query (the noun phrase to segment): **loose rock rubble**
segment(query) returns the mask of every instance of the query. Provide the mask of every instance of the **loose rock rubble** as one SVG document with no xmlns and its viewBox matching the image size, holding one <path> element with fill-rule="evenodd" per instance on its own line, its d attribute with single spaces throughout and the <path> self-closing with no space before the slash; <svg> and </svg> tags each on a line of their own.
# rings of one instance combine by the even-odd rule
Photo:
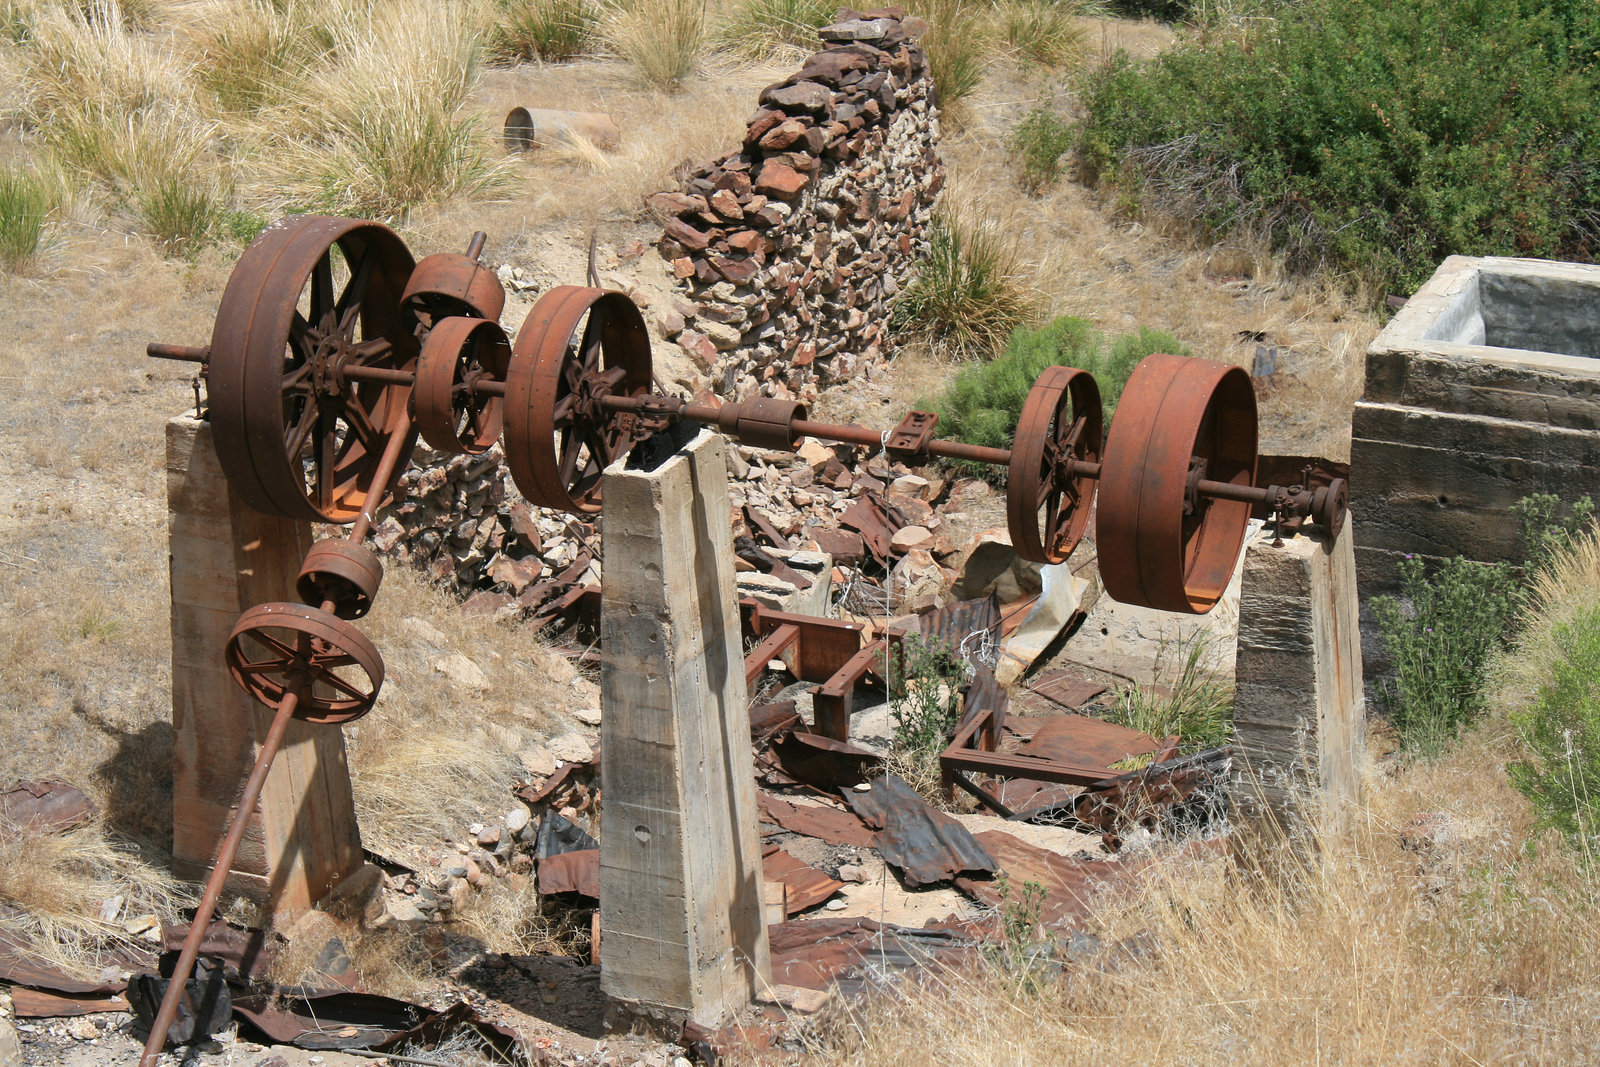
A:
<svg viewBox="0 0 1600 1067">
<path fill-rule="evenodd" d="M 812 399 L 817 387 L 846 379 L 883 352 L 888 305 L 924 241 L 935 198 L 945 175 L 935 147 L 940 139 L 936 95 L 925 55 L 913 41 L 927 26 L 896 8 L 860 13 L 842 9 L 839 22 L 819 32 L 829 46 L 809 58 L 799 72 L 762 92 L 741 149 L 693 168 L 680 191 L 658 193 L 648 203 L 668 218 L 659 246 L 689 298 L 656 315 L 661 331 L 689 353 L 725 395 L 797 395 Z"/>
</svg>

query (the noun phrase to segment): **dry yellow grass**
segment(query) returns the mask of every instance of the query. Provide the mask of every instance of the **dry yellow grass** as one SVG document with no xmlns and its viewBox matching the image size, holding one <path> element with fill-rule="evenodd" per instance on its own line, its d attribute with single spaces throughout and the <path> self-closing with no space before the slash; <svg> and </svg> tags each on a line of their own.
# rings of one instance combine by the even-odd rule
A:
<svg viewBox="0 0 1600 1067">
<path fill-rule="evenodd" d="M 1032 1064 L 1119 1062 L 1400 1064 L 1592 1061 L 1600 1044 L 1590 1022 L 1600 1001 L 1595 960 L 1600 943 L 1596 877 L 1550 838 L 1524 848 L 1529 811 L 1503 777 L 1504 739 L 1493 730 L 1471 738 L 1439 763 L 1415 766 L 1376 782 L 1351 831 L 1319 841 L 1320 856 L 1310 869 L 1280 882 L 1241 874 L 1224 858 L 1166 870 L 1133 901 L 1102 909 L 1093 926 L 1101 952 L 1068 965 L 1064 979 L 1028 993 L 1001 967 L 975 975 L 941 977 L 858 1011 L 840 1027 L 836 1063 L 893 1064 L 915 1057 L 937 1062 Z M 1431 845 L 1403 846 L 1424 839 L 1412 821 L 1421 815 L 1438 827 Z M 1245 849 L 1284 849 L 1283 843 L 1259 842 Z"/>
</svg>

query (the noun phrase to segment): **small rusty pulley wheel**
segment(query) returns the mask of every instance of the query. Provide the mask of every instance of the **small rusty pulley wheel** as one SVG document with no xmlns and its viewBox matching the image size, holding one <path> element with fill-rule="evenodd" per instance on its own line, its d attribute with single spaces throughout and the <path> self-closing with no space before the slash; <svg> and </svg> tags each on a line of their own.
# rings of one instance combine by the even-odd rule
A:
<svg viewBox="0 0 1600 1067">
<path fill-rule="evenodd" d="M 304 559 L 296 584 L 296 592 L 307 605 L 319 605 L 332 601 L 332 613 L 342 620 L 355 620 L 367 614 L 381 584 L 383 572 L 379 559 L 371 550 L 345 539 L 324 539 L 314 544 Z"/>
<path fill-rule="evenodd" d="M 1015 432 L 1007 476 L 1007 519 L 1013 546 L 1022 558 L 1045 565 L 1063 562 L 1078 544 L 1086 528 L 1096 490 L 1096 480 L 1072 469 L 1071 463 L 1098 463 L 1102 443 L 1103 410 L 1097 382 L 1089 372 L 1063 366 L 1048 367 L 1035 382 L 1025 403 Z"/>
<path fill-rule="evenodd" d="M 1133 372 L 1120 398 L 1105 445 L 1098 499 L 1096 545 L 1104 590 L 1117 601 L 1170 611 L 1203 614 L 1216 605 L 1231 578 L 1243 542 L 1252 504 L 1197 492 L 1201 479 L 1244 487 L 1254 485 L 1257 432 L 1255 397 L 1250 380 L 1242 368 L 1201 359 L 1158 354 L 1145 358 Z"/>
<path fill-rule="evenodd" d="M 478 261 L 475 250 L 469 248 L 469 254 L 439 253 L 428 256 L 418 262 L 402 295 L 401 312 L 404 327 L 413 334 L 424 335 L 447 317 L 467 317 L 498 321 L 505 304 L 505 289 L 494 272 Z M 481 248 L 481 242 L 475 238 L 474 248 Z"/>
<path fill-rule="evenodd" d="M 292 519 L 341 523 L 353 522 L 368 494 L 388 489 L 370 483 L 391 432 L 413 432 L 394 413 L 407 405 L 418 342 L 399 321 L 400 298 L 414 267 L 410 253 L 392 230 L 375 223 L 322 216 L 290 216 L 267 228 L 245 252 L 230 277 L 218 311 L 210 348 L 208 380 L 216 448 L 230 486 L 255 510 Z M 358 366 L 370 374 L 363 382 L 350 379 L 345 373 Z M 403 455 L 394 472 L 405 468 Z"/>
<path fill-rule="evenodd" d="M 233 679 L 252 697 L 268 707 L 277 707 L 296 680 L 300 681 L 300 694 L 294 716 L 315 724 L 337 724 L 355 720 L 370 711 L 384 680 L 383 662 L 374 646 L 350 623 L 320 609 L 306 605 L 277 602 L 259 605 L 244 612 L 233 627 L 224 654 Z"/>
<path fill-rule="evenodd" d="M 1345 478 L 1332 478 L 1328 486 L 1317 489 L 1314 493 L 1311 515 L 1312 520 L 1325 528 L 1325 536 L 1331 540 L 1337 538 L 1341 532 L 1347 511 L 1348 497 L 1348 486 Z"/>
<path fill-rule="evenodd" d="M 602 402 L 609 397 L 640 397 L 652 392 L 650 340 L 638 307 L 622 292 L 572 286 L 553 288 L 534 305 L 518 334 L 506 383 L 505 448 L 507 465 L 519 489 L 533 504 L 574 513 L 596 513 L 600 508 L 601 472 L 634 445 L 637 418 L 633 413 L 610 411 Z M 572 343 L 581 323 L 584 329 L 576 346 Z"/>
<path fill-rule="evenodd" d="M 480 389 L 489 382 L 503 385 L 511 358 L 510 342 L 497 321 L 454 316 L 438 320 L 427 334 L 419 359 L 413 397 L 417 427 L 422 437 L 432 448 L 451 454 L 479 454 L 489 449 L 501 435 L 503 399 Z"/>
</svg>

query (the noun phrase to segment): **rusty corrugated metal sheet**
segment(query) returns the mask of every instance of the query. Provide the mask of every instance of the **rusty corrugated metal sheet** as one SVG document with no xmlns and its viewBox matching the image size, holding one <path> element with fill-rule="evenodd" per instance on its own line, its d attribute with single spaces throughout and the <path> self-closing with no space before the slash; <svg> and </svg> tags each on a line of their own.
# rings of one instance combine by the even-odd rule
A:
<svg viewBox="0 0 1600 1067">
<path fill-rule="evenodd" d="M 541 896 L 571 892 L 594 899 L 599 900 L 599 849 L 584 849 L 550 856 L 537 862 L 537 889 Z"/>
<path fill-rule="evenodd" d="M 764 819 L 792 832 L 834 843 L 863 847 L 877 847 L 878 834 L 853 813 L 835 807 L 818 805 L 799 805 L 763 791 L 757 795 Z"/>
<path fill-rule="evenodd" d="M 825 901 L 843 887 L 843 883 L 808 865 L 781 848 L 773 847 L 763 858 L 763 878 L 769 882 L 781 882 L 785 887 L 784 903 L 786 914 L 792 916 Z"/>
<path fill-rule="evenodd" d="M 1116 774 L 1111 768 L 1113 764 L 1130 757 L 1154 754 L 1162 743 L 1142 732 L 1092 717 L 1072 714 L 1058 714 L 1046 718 L 1028 741 L 1018 749 L 1018 754 L 1079 765 L 1106 767 L 1108 776 Z"/>
<path fill-rule="evenodd" d="M 996 872 L 996 863 L 969 831 L 951 817 L 933 809 L 898 776 L 888 775 L 875 781 L 869 792 L 846 791 L 846 800 L 866 824 L 879 830 L 877 847 L 884 860 L 900 868 L 908 888 L 949 880 L 966 872 Z"/>
<path fill-rule="evenodd" d="M 926 642 L 936 639 L 953 650 L 961 650 L 964 641 L 971 635 L 991 631 L 997 636 L 1001 615 L 996 597 L 992 594 L 988 597 L 954 602 L 920 617 L 916 622 L 918 634 Z"/>
</svg>

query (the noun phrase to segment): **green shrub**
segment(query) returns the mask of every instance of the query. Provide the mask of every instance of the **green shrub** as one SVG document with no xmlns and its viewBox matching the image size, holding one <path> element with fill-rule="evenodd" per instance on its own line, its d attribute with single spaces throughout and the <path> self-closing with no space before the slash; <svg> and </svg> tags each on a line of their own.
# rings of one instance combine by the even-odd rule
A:
<svg viewBox="0 0 1600 1067">
<path fill-rule="evenodd" d="M 1013 329 L 1034 318 L 1037 308 L 1036 294 L 1023 282 L 1024 270 L 1021 252 L 1013 233 L 994 219 L 966 214 L 960 207 L 940 210 L 931 223 L 928 250 L 918 262 L 915 277 L 895 299 L 890 326 L 943 352 L 962 357 L 986 357 L 996 352 Z"/>
<path fill-rule="evenodd" d="M 832 22 L 838 5 L 829 0 L 740 0 L 727 15 L 718 38 L 736 51 L 757 58 L 764 58 L 786 46 L 815 49 L 820 42 L 816 31 Z"/>
<path fill-rule="evenodd" d="M 1076 141 L 1075 129 L 1054 108 L 1042 105 L 1031 110 L 1012 131 L 1010 144 L 1020 163 L 1019 184 L 1028 192 L 1037 193 L 1055 182 L 1061 172 L 1061 159 Z"/>
<path fill-rule="evenodd" d="M 1594 525 L 1595 504 L 1591 498 L 1583 497 L 1576 501 L 1563 517 L 1560 497 L 1554 494 L 1533 494 L 1518 501 L 1511 509 L 1519 524 L 1524 551 L 1524 571 L 1529 574 L 1546 569 L 1556 554 L 1567 549 L 1576 538 Z"/>
<path fill-rule="evenodd" d="M 962 710 L 961 686 L 966 682 L 966 663 L 956 650 L 942 641 L 910 635 L 902 640 L 900 661 L 889 665 L 890 696 L 894 699 L 891 715 L 895 728 L 886 770 L 903 778 L 912 788 L 932 802 L 938 802 L 942 779 L 939 756 L 952 739 Z"/>
<path fill-rule="evenodd" d="M 1145 733 L 1159 741 L 1174 735 L 1181 739 L 1183 752 L 1199 752 L 1224 744 L 1232 735 L 1233 687 L 1206 664 L 1209 641 L 1205 631 L 1197 631 L 1190 637 L 1160 644 L 1154 666 L 1154 678 L 1163 688 L 1154 690 L 1132 684 L 1122 689 L 1106 718 L 1114 722 Z"/>
<path fill-rule="evenodd" d="M 488 52 L 494 58 L 505 63 L 537 59 L 549 62 L 565 61 L 590 52 L 598 40 L 601 13 L 591 0 L 500 0 L 498 16 L 489 34 Z"/>
<path fill-rule="evenodd" d="M 224 205 L 218 193 L 203 180 L 182 170 L 152 178 L 135 191 L 135 205 L 142 227 L 173 255 L 192 255 L 211 237 L 224 218 Z"/>
<path fill-rule="evenodd" d="M 964 367 L 938 398 L 921 400 L 919 406 L 940 414 L 940 433 L 975 444 L 1008 449 L 1028 393 L 1046 367 L 1061 365 L 1077 367 L 1096 375 L 1107 416 L 1112 413 L 1128 377 L 1139 361 L 1155 351 L 1187 356 L 1190 350 L 1166 332 L 1146 329 L 1118 339 L 1107 348 L 1104 337 L 1086 320 L 1065 315 L 1036 330 L 1016 329 L 1004 353 L 993 360 Z M 973 464 L 974 473 L 986 473 L 995 469 Z"/>
<path fill-rule="evenodd" d="M 1382 640 L 1393 661 L 1395 675 L 1380 684 L 1380 697 L 1405 748 L 1431 753 L 1436 752 L 1485 709 L 1485 666 L 1490 655 L 1503 646 L 1517 609 L 1516 578 L 1508 563 L 1483 564 L 1459 556 L 1441 562 L 1431 575 L 1423 558 L 1408 557 L 1399 563 L 1401 598 L 1378 596 L 1370 601 Z"/>
<path fill-rule="evenodd" d="M 1530 799 L 1541 824 L 1553 827 L 1579 842 L 1585 851 L 1592 854 L 1600 824 L 1600 609 L 1589 609 L 1553 631 L 1556 652 L 1549 681 L 1540 687 L 1533 704 L 1512 716 L 1522 742 L 1531 757 L 1508 767 L 1513 784 Z"/>
<path fill-rule="evenodd" d="M 1206 233 L 1241 227 L 1266 232 L 1298 267 L 1330 261 L 1365 276 L 1382 290 L 1412 292 L 1448 254 L 1492 254 L 1589 260 L 1600 237 L 1600 110 L 1593 105 L 1600 86 L 1600 4 L 1537 0 L 1306 0 L 1281 6 L 1246 34 L 1196 36 L 1145 65 L 1120 58 L 1087 81 L 1080 145 L 1088 174 L 1116 184 L 1136 206 L 1190 220 Z"/>
<path fill-rule="evenodd" d="M 49 187 L 37 173 L 16 168 L 2 168 L 0 172 L 0 267 L 11 272 L 23 272 L 34 263 L 43 238 L 47 218 L 53 206 L 53 196 Z"/>
</svg>

